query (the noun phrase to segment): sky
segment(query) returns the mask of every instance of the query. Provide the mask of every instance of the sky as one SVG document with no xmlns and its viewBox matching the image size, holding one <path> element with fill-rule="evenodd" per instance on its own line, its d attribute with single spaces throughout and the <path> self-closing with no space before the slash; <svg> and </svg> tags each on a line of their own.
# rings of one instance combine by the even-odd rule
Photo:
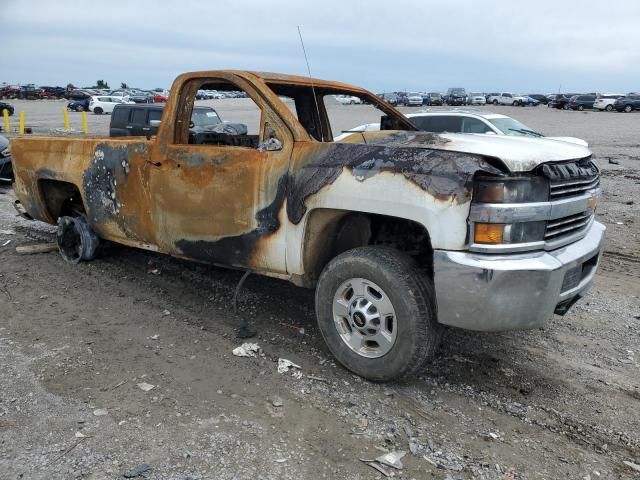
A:
<svg viewBox="0 0 640 480">
<path fill-rule="evenodd" d="M 196 70 L 239 69 L 308 74 L 296 26 L 300 25 L 313 77 L 359 85 L 375 92 L 404 90 L 415 91 L 443 91 L 452 86 L 480 92 L 507 91 L 524 93 L 640 91 L 640 0 L 544 0 L 478 1 L 472 0 L 316 1 L 219 0 L 209 2 L 185 0 L 171 2 L 139 0 L 80 1 L 60 0 L 0 0 L 0 83 L 91 86 L 100 78 L 114 87 L 122 82 L 141 88 L 168 88 L 177 74 Z"/>
</svg>

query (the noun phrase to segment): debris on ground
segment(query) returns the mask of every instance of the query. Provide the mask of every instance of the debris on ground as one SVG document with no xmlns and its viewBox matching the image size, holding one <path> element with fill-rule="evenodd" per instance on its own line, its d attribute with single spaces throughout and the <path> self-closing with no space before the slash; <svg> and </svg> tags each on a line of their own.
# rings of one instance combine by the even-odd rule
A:
<svg viewBox="0 0 640 480">
<path fill-rule="evenodd" d="M 78 432 L 75 433 L 75 437 L 78 438 L 85 438 L 86 436 L 82 433 L 78 431 Z"/>
<path fill-rule="evenodd" d="M 256 343 L 244 343 L 240 346 L 232 350 L 233 355 L 241 357 L 256 357 L 261 350 L 260 346 Z"/>
<path fill-rule="evenodd" d="M 272 405 L 276 407 L 280 407 L 283 406 L 283 402 L 282 398 L 277 395 L 274 395 L 271 400 Z"/>
<path fill-rule="evenodd" d="M 624 464 L 629 467 L 633 470 L 637 472 L 640 472 L 640 465 L 629 461 L 623 461 Z"/>
<path fill-rule="evenodd" d="M 406 455 L 406 451 L 393 451 L 378 457 L 376 459 L 377 462 L 387 466 L 392 467 L 396 469 L 402 469 L 403 465 L 401 459 Z"/>
<path fill-rule="evenodd" d="M 0 230 L 0 234 L 7 235 L 15 235 L 15 231 L 11 230 L 6 230 L 2 229 L 4 230 Z"/>
<path fill-rule="evenodd" d="M 151 384 L 144 382 L 142 382 L 137 384 L 137 386 L 142 390 L 146 392 L 147 392 L 153 389 L 155 386 Z"/>
<path fill-rule="evenodd" d="M 143 476 L 141 477 L 146 477 L 145 473 L 149 472 L 152 468 L 150 465 L 146 464 L 142 464 L 125 472 L 123 475 L 124 478 L 128 478 L 128 479 Z"/>
<path fill-rule="evenodd" d="M 277 371 L 282 374 L 288 372 L 291 368 L 296 369 L 301 369 L 301 366 L 298 365 L 294 363 L 287 359 L 281 358 L 278 359 L 278 364 Z"/>
<path fill-rule="evenodd" d="M 40 244 L 36 244 L 17 246 L 16 249 L 16 253 L 25 255 L 32 254 L 53 252 L 58 250 L 58 247 L 56 243 L 42 243 Z"/>
<path fill-rule="evenodd" d="M 104 416 L 108 414 L 108 411 L 105 409 L 96 409 L 93 411 L 93 415 L 96 416 Z"/>
<path fill-rule="evenodd" d="M 392 473 L 383 468 L 382 466 L 375 461 L 370 460 L 360 459 L 363 462 L 376 470 L 386 477 L 391 477 Z"/>
<path fill-rule="evenodd" d="M 619 161 L 615 159 L 609 158 L 609 164 L 619 165 L 620 163 Z"/>
<path fill-rule="evenodd" d="M 11 243 L 11 240 L 9 240 L 5 241 L 2 245 L 3 247 L 9 245 L 7 244 Z"/>
</svg>

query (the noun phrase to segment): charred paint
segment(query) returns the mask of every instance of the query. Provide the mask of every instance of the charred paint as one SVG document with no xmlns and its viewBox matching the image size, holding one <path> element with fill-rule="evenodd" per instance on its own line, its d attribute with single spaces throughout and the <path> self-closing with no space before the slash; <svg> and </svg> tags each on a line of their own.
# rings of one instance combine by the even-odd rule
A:
<svg viewBox="0 0 640 480">
<path fill-rule="evenodd" d="M 176 242 L 176 247 L 187 257 L 206 262 L 229 265 L 236 267 L 250 267 L 250 260 L 256 250 L 257 243 L 261 240 L 276 232 L 281 226 L 278 217 L 278 213 L 282 207 L 285 199 L 288 180 L 288 176 L 282 176 L 279 181 L 275 199 L 266 207 L 257 212 L 256 217 L 257 226 L 254 230 L 242 235 L 226 237 L 216 241 L 182 239 Z"/>
<path fill-rule="evenodd" d="M 308 144 L 306 149 L 296 152 L 300 160 L 298 166 L 291 171 L 291 187 L 288 193 L 287 212 L 290 221 L 295 224 L 300 222 L 306 212 L 305 199 L 321 190 L 324 186 L 332 184 L 346 167 L 359 181 L 363 181 L 383 171 L 401 174 L 437 199 L 460 204 L 470 201 L 473 175 L 479 171 L 496 174 L 501 174 L 499 170 L 488 163 L 482 156 L 428 148 L 445 143 L 438 135 L 418 132 L 377 132 L 368 139 L 366 133 L 364 139 L 368 143 L 340 143 Z"/>
</svg>

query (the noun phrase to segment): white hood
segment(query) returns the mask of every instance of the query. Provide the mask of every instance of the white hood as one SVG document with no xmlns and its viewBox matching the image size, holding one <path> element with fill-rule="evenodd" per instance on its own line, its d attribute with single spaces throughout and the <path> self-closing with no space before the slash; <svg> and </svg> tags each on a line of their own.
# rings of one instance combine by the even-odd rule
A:
<svg viewBox="0 0 640 480">
<path fill-rule="evenodd" d="M 439 136 L 449 141 L 441 144 L 434 148 L 488 156 L 500 159 L 511 172 L 521 172 L 530 171 L 540 164 L 549 162 L 581 159 L 591 155 L 591 151 L 584 146 L 557 139 L 537 138 L 518 136 L 476 134 L 444 133 Z"/>
</svg>

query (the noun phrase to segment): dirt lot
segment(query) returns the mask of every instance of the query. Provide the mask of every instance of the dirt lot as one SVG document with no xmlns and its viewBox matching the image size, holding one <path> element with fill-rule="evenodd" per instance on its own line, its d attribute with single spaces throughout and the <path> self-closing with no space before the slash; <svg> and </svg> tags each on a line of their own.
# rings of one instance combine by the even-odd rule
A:
<svg viewBox="0 0 640 480">
<path fill-rule="evenodd" d="M 243 342 L 234 337 L 240 319 L 232 313 L 232 296 L 241 273 L 186 262 L 124 247 L 108 246 L 97 261 L 70 266 L 56 253 L 18 256 L 14 246 L 53 238 L 53 228 L 15 216 L 10 189 L 0 195 L 0 479 L 116 479 L 145 463 L 152 468 L 144 474 L 151 479 L 375 479 L 383 476 L 358 459 L 375 458 L 386 451 L 405 450 L 404 468 L 394 472 L 397 479 L 633 479 L 640 475 L 623 461 L 640 463 L 640 198 L 640 114 L 585 113 L 506 107 L 495 107 L 548 135 L 575 135 L 588 140 L 602 167 L 604 192 L 598 218 L 609 227 L 604 257 L 592 292 L 564 317 L 552 317 L 543 330 L 486 335 L 449 329 L 440 356 L 417 377 L 387 385 L 369 384 L 334 363 L 314 323 L 313 293 L 276 280 L 250 276 L 239 299 L 240 314 L 255 323 L 262 354 L 255 358 L 239 358 L 230 352 Z M 15 102 L 17 109 L 27 111 L 27 123 L 43 133 L 60 126 L 62 102 Z M 377 119 L 365 118 L 363 106 L 335 106 L 338 115 L 353 126 Z M 109 117 L 89 115 L 91 133 L 106 134 Z M 294 361 L 302 369 L 282 374 L 276 372 L 279 357 Z M 223 112 L 233 109 L 222 101 L 211 102 Z M 72 126 L 79 128 L 79 116 L 72 113 Z"/>
</svg>

